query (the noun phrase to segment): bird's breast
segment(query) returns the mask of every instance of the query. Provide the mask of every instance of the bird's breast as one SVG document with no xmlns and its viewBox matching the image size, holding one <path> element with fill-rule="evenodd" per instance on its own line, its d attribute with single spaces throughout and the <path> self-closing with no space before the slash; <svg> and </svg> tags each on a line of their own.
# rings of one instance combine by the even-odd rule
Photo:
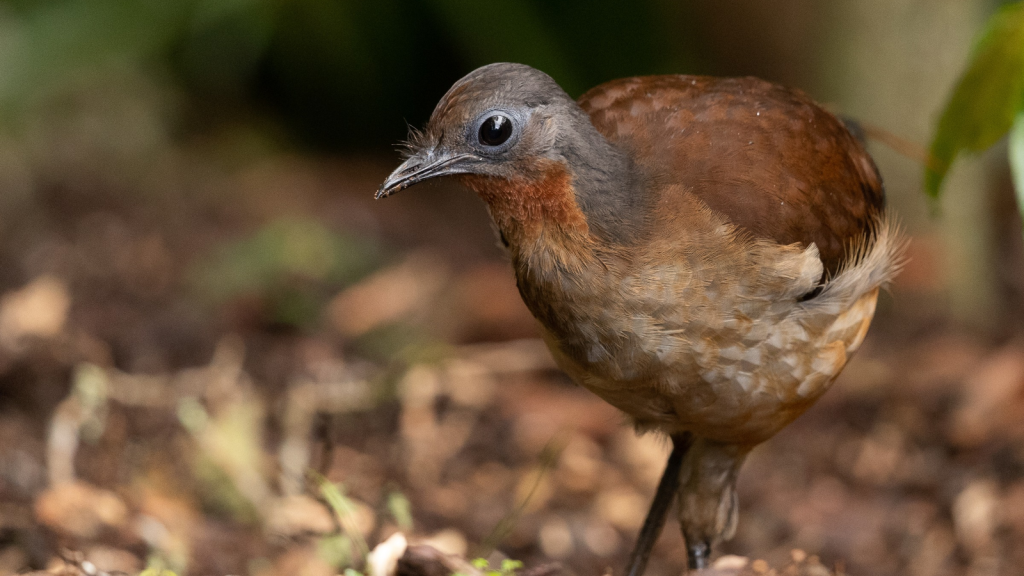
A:
<svg viewBox="0 0 1024 576">
<path fill-rule="evenodd" d="M 524 244 L 536 240 L 538 234 L 546 227 L 558 228 L 566 231 L 585 235 L 587 231 L 587 220 L 576 203 L 571 177 L 566 167 L 560 162 L 539 162 L 533 175 L 507 178 L 474 174 L 459 175 L 460 181 L 479 195 L 487 205 L 495 224 L 510 241 Z"/>
<path fill-rule="evenodd" d="M 523 299 L 546 329 L 546 340 L 560 366 L 576 381 L 630 415 L 640 426 L 678 432 L 686 430 L 724 441 L 758 442 L 770 436 L 809 406 L 829 386 L 861 339 L 874 310 L 874 294 L 853 306 L 821 308 L 810 316 L 798 298 L 820 277 L 821 265 L 814 248 L 781 247 L 763 243 L 738 249 L 725 237 L 720 245 L 679 246 L 671 259 L 646 262 L 589 252 L 584 258 L 560 248 L 542 247 L 512 255 Z M 659 253 L 658 247 L 647 246 L 644 253 Z"/>
</svg>

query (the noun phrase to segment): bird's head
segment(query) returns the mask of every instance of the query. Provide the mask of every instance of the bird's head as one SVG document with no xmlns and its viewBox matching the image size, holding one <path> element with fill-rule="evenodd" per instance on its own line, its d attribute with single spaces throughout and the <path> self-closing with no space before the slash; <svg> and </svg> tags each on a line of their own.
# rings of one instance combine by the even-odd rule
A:
<svg viewBox="0 0 1024 576">
<path fill-rule="evenodd" d="M 594 128 L 585 112 L 547 74 L 523 64 L 497 63 L 479 68 L 458 81 L 441 99 L 423 131 L 413 130 L 407 144 L 407 158 L 378 189 L 376 198 L 383 198 L 428 179 L 443 176 L 454 176 L 485 199 L 500 230 L 508 234 L 540 224 L 552 223 L 586 229 L 586 219 L 580 210 L 575 190 L 583 166 L 601 164 L 600 155 L 593 152 L 589 143 L 607 147 L 607 143 Z"/>
<path fill-rule="evenodd" d="M 467 174 L 508 180 L 532 177 L 550 167 L 550 162 L 561 162 L 557 149 L 560 132 L 565 132 L 563 125 L 582 113 L 571 98 L 546 74 L 523 64 L 497 63 L 479 68 L 458 81 L 440 100 L 424 130 L 413 130 L 406 144 L 407 158 L 386 180 L 375 195 L 381 199 L 429 178 Z"/>
</svg>

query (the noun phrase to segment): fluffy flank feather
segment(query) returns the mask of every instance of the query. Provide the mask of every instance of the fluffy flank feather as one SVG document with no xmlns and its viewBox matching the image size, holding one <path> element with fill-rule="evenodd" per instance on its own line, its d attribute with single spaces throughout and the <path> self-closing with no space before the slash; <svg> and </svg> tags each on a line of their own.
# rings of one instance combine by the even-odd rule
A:
<svg viewBox="0 0 1024 576">
<path fill-rule="evenodd" d="M 819 295 L 804 304 L 804 310 L 813 311 L 820 306 L 832 306 L 838 304 L 843 307 L 849 306 L 864 294 L 876 288 L 884 288 L 894 279 L 905 263 L 905 254 L 908 241 L 896 219 L 888 215 L 880 215 L 875 221 L 872 227 L 852 249 L 852 255 L 839 271 L 824 287 Z"/>
</svg>

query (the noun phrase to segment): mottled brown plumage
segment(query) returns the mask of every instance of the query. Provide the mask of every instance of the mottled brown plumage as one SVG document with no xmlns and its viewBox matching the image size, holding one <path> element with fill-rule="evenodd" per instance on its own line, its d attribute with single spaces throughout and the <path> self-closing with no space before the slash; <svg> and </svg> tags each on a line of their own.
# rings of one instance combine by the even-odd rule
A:
<svg viewBox="0 0 1024 576">
<path fill-rule="evenodd" d="M 482 197 L 510 254 L 521 296 L 541 325 L 555 360 L 573 379 L 628 414 L 640 430 L 658 430 L 671 436 L 676 447 L 631 563 L 631 574 L 640 573 L 673 493 L 679 492 L 679 514 L 692 566 L 705 565 L 712 543 L 730 536 L 736 525 L 735 479 L 747 453 L 801 414 L 827 389 L 866 335 L 880 287 L 897 272 L 900 244 L 898 233 L 883 215 L 884 197 L 877 170 L 860 144 L 837 119 L 801 94 L 752 78 L 732 79 L 674 76 L 623 79 L 603 84 L 574 102 L 546 74 L 519 64 L 495 64 L 476 70 L 458 82 L 440 101 L 425 130 L 412 138 L 409 157 L 380 188 L 379 198 L 431 177 L 453 174 Z"/>
</svg>

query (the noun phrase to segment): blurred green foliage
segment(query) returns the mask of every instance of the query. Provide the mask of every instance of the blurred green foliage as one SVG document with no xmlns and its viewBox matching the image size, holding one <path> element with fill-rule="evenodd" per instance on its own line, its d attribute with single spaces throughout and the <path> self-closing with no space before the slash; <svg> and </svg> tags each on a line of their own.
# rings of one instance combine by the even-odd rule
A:
<svg viewBox="0 0 1024 576">
<path fill-rule="evenodd" d="M 396 490 L 390 493 L 387 498 L 386 506 L 392 518 L 394 519 L 400 530 L 408 532 L 412 530 L 413 526 L 413 519 L 411 503 L 405 495 L 401 492 Z"/>
<path fill-rule="evenodd" d="M 1024 108 L 1024 1 L 1004 6 L 990 19 L 976 44 L 970 63 L 960 79 L 943 112 L 931 145 L 931 164 L 926 167 L 925 181 L 927 192 L 934 197 L 938 195 L 943 181 L 957 156 L 963 152 L 980 152 L 990 147 L 1006 135 Z"/>
<path fill-rule="evenodd" d="M 365 562 L 371 552 L 354 519 L 356 508 L 352 501 L 345 494 L 344 485 L 333 483 L 318 474 L 311 472 L 312 479 L 318 485 L 320 494 L 332 510 L 341 529 L 339 534 L 321 540 L 320 551 L 321 557 L 334 566 L 352 566 L 359 562 Z"/>
<path fill-rule="evenodd" d="M 510 559 L 503 559 L 500 564 L 500 568 L 495 568 L 491 567 L 489 561 L 484 558 L 477 558 L 471 561 L 471 565 L 482 572 L 486 576 L 514 576 L 517 570 L 523 569 L 524 565 L 522 561 Z"/>
<path fill-rule="evenodd" d="M 194 286 L 203 297 L 216 303 L 251 297 L 262 298 L 271 322 L 280 325 L 303 327 L 317 319 L 324 303 L 338 288 L 352 283 L 371 271 L 380 261 L 377 247 L 369 241 L 332 231 L 320 222 L 310 219 L 277 219 L 250 236 L 222 246 L 218 251 L 199 263 L 194 274 Z"/>
<path fill-rule="evenodd" d="M 138 576 L 178 576 L 175 572 L 165 568 L 158 564 L 150 563 L 152 564 L 142 571 Z"/>
<path fill-rule="evenodd" d="M 307 142 L 331 148 L 389 144 L 405 135 L 405 120 L 417 125 L 427 117 L 438 97 L 459 77 L 479 65 L 499 60 L 520 61 L 547 71 L 572 94 L 616 76 L 692 69 L 687 46 L 679 41 L 680 8 L 665 0 L 624 3 L 602 0 L 472 2 L 467 0 L 178 0 L 171 2 L 136 0 L 10 0 L 0 6 L 0 118 L 10 122 L 36 102 L 90 79 L 117 83 L 117 71 L 137 71 L 178 84 L 189 97 L 193 122 L 271 110 Z"/>
</svg>

